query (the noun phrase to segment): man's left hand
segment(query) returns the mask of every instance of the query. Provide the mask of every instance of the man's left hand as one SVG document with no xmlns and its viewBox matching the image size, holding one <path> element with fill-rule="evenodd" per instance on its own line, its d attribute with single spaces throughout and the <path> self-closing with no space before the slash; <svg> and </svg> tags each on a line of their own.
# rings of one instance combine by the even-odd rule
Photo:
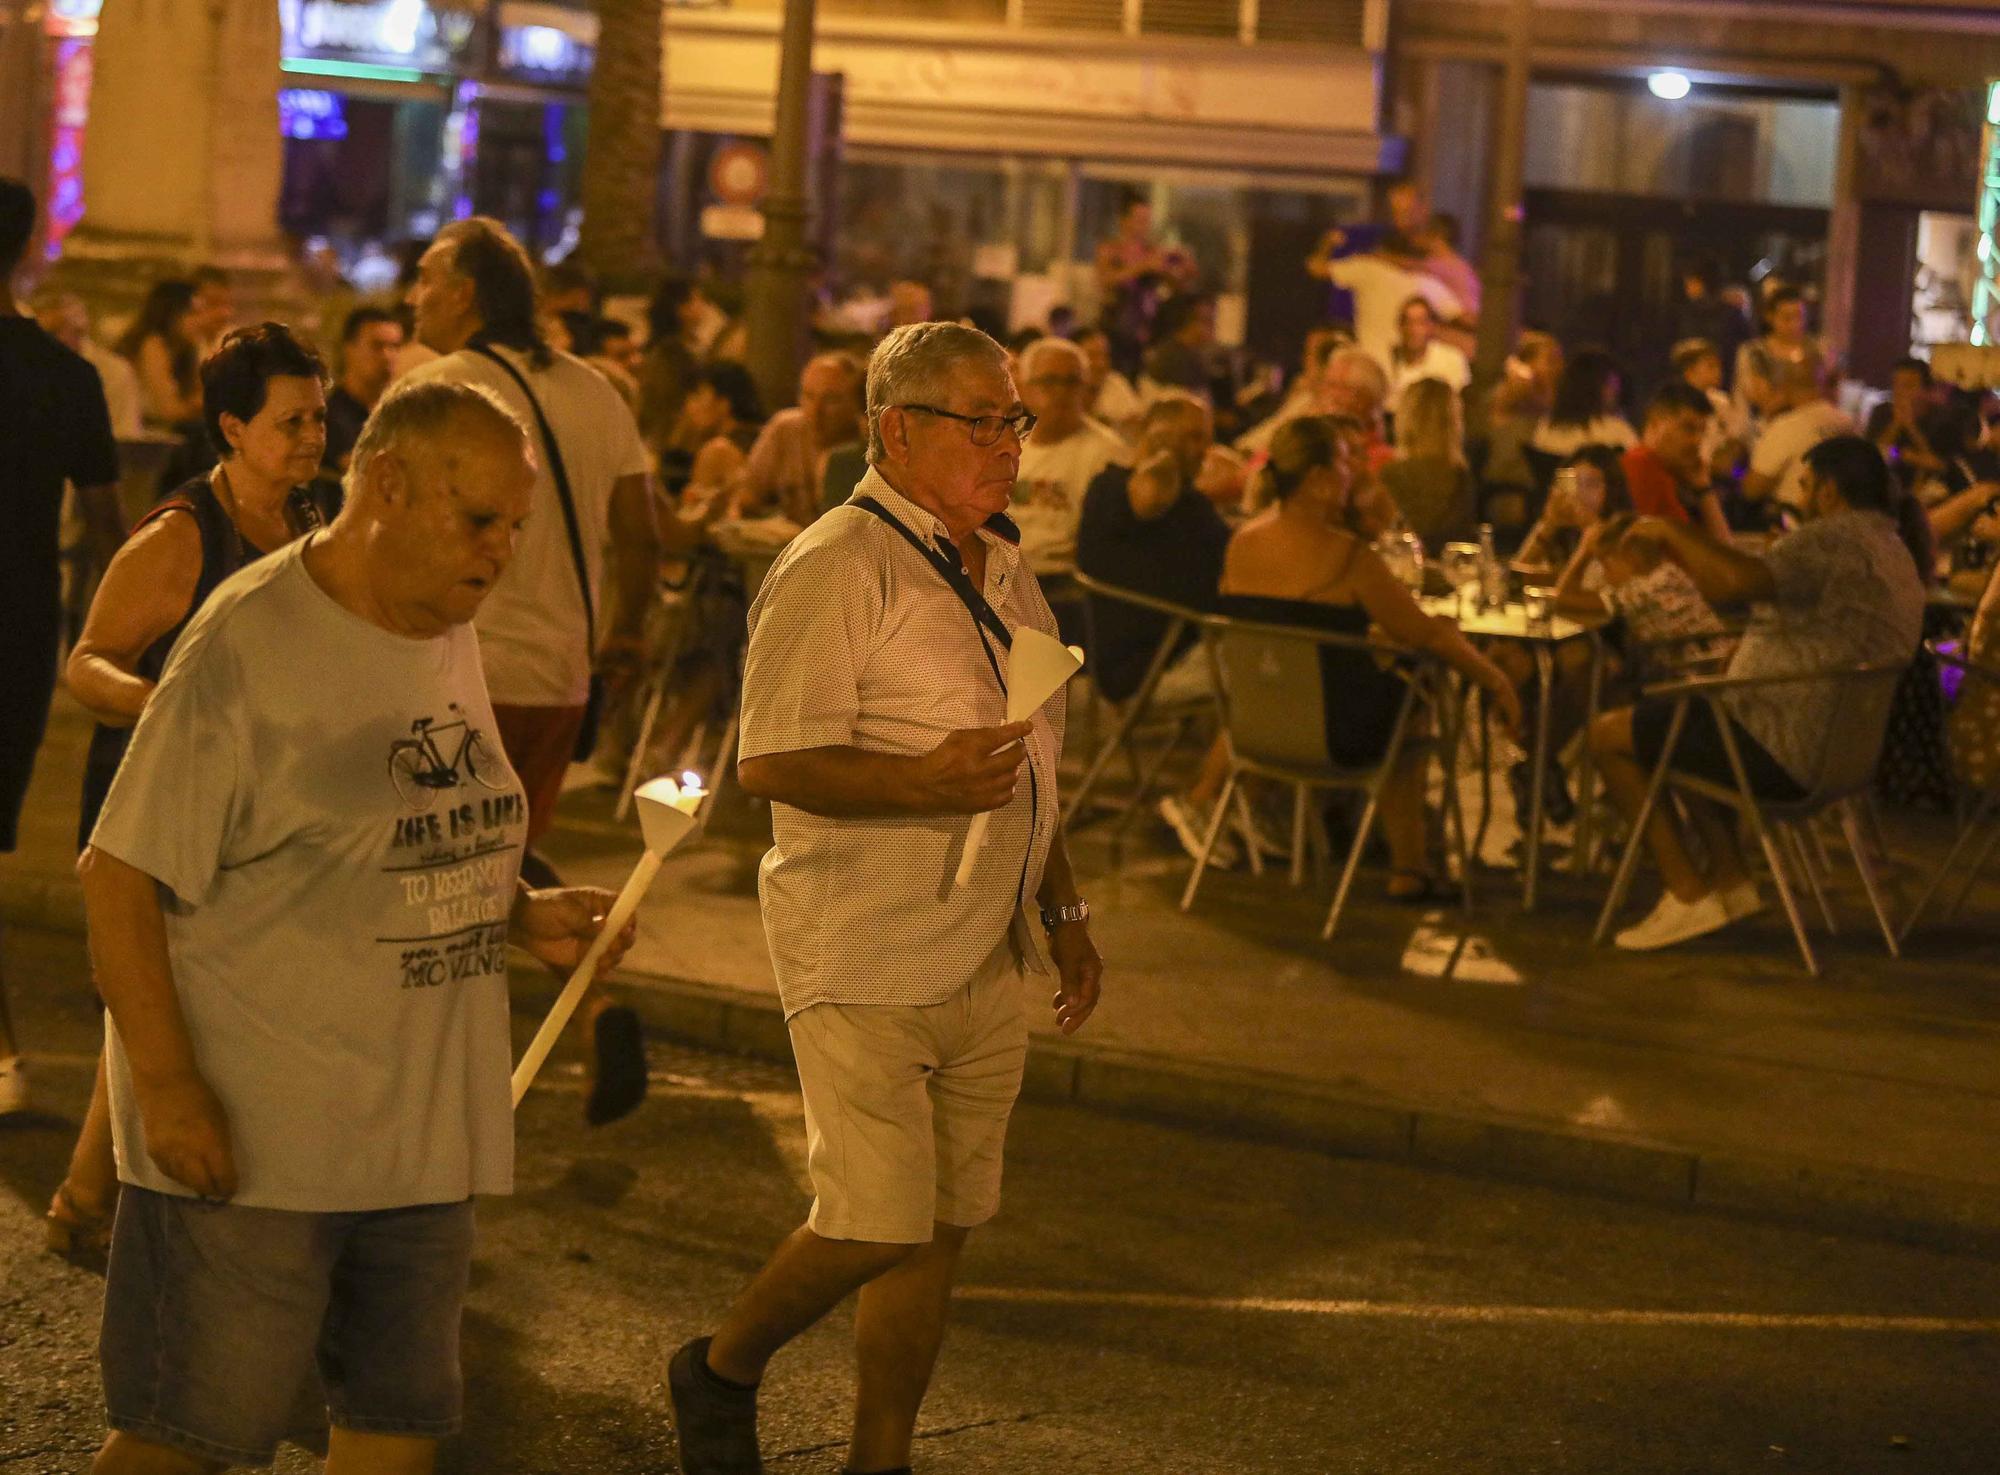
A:
<svg viewBox="0 0 2000 1475">
<path fill-rule="evenodd" d="M 599 932 L 616 896 L 613 892 L 599 888 L 577 887 L 528 891 L 513 914 L 513 941 L 558 973 L 566 974 L 576 967 Z M 599 965 L 599 975 L 608 972 L 620 962 L 636 937 L 636 916 L 608 946 Z"/>
<path fill-rule="evenodd" d="M 1060 987 L 1053 1000 L 1058 1026 L 1064 1035 L 1074 1034 L 1089 1019 L 1099 1001 L 1103 962 L 1090 937 L 1087 923 L 1071 922 L 1058 926 L 1049 936 L 1050 953 L 1058 968 Z"/>
</svg>

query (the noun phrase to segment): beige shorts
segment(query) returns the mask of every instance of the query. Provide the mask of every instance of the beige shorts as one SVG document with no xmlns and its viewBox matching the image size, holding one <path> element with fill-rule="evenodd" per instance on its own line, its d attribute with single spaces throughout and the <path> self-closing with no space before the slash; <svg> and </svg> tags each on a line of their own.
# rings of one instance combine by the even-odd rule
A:
<svg viewBox="0 0 2000 1475">
<path fill-rule="evenodd" d="M 812 1005 L 791 1018 L 789 1028 L 804 1099 L 809 1171 L 816 1196 L 807 1225 L 824 1238 L 918 1245 L 932 1240 L 934 1221 L 967 1228 L 989 1221 L 999 1209 L 1005 1130 L 1022 1081 L 1028 1037 L 1021 973 L 1004 944 L 993 964 L 949 1000 L 929 1006 Z"/>
</svg>

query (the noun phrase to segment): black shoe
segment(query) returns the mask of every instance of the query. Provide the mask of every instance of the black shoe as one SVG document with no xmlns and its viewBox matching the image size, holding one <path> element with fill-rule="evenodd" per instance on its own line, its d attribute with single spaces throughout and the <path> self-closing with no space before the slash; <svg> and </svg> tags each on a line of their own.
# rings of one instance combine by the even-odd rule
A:
<svg viewBox="0 0 2000 1475">
<path fill-rule="evenodd" d="M 724 1383 L 706 1364 L 709 1337 L 702 1337 L 685 1344 L 672 1356 L 668 1371 L 668 1393 L 677 1442 L 677 1459 L 683 1475 L 764 1475 L 756 1432 L 757 1390 Z"/>
<path fill-rule="evenodd" d="M 586 1123 L 593 1126 L 616 1121 L 636 1109 L 646 1095 L 648 1079 L 640 1020 L 632 1008 L 614 1005 L 600 1012 L 594 1024 L 595 1080 L 585 1105 Z"/>
<path fill-rule="evenodd" d="M 1548 821 L 1559 826 L 1568 824 L 1575 818 L 1575 802 L 1569 791 L 1566 779 L 1559 766 L 1552 764 L 1544 779 L 1542 812 Z M 1509 771 L 1509 782 L 1516 809 L 1517 820 L 1524 828 L 1532 806 L 1533 771 L 1531 761 L 1524 759 L 1514 764 Z"/>
</svg>

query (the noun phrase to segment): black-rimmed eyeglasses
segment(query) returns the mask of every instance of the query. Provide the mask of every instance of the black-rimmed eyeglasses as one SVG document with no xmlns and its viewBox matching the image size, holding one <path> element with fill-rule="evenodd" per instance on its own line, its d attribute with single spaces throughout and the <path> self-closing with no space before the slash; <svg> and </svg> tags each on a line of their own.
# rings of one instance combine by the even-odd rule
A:
<svg viewBox="0 0 2000 1475">
<path fill-rule="evenodd" d="M 977 447 L 990 447 L 998 443 L 1004 433 L 1011 428 L 1018 440 L 1026 442 L 1039 418 L 1025 409 L 1009 415 L 972 416 L 929 405 L 909 403 L 892 406 L 897 409 L 919 412 L 964 423 L 969 427 L 970 440 Z"/>
</svg>

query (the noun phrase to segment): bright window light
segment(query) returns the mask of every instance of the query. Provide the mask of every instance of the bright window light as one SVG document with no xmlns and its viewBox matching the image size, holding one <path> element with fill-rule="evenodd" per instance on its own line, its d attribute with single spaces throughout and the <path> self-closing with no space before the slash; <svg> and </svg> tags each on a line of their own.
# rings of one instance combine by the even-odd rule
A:
<svg viewBox="0 0 2000 1475">
<path fill-rule="evenodd" d="M 1648 79 L 1648 87 L 1655 96 L 1668 101 L 1677 101 L 1687 97 L 1691 89 L 1690 79 L 1683 73 L 1670 70 L 1653 72 Z"/>
</svg>

